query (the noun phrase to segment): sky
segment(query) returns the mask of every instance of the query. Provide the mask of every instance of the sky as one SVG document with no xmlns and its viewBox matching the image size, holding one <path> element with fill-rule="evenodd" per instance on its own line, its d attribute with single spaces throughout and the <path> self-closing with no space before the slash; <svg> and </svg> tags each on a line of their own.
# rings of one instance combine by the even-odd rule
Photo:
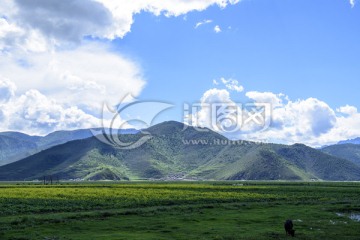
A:
<svg viewBox="0 0 360 240">
<path fill-rule="evenodd" d="M 121 116 L 119 124 L 126 120 L 142 119 L 150 125 L 167 120 L 186 121 L 193 125 L 205 126 L 222 133 L 230 138 L 291 144 L 302 143 L 315 147 L 332 144 L 345 139 L 360 137 L 360 102 L 358 96 L 360 80 L 360 6 L 353 0 L 186 0 L 127 0 L 68 0 L 64 1 L 48 0 L 1 0 L 0 5 L 0 131 L 18 131 L 36 135 L 42 135 L 58 130 L 67 130 L 111 125 L 116 107 L 137 101 L 145 103 Z M 242 117 L 234 119 L 231 111 L 223 112 L 224 125 L 214 125 L 212 106 L 220 102 L 226 105 L 238 107 Z M 263 108 L 267 109 L 258 116 L 260 122 L 250 116 Z M 231 130 L 221 131 L 229 122 L 237 126 Z M 121 126 L 132 126 L 130 121 Z"/>
</svg>

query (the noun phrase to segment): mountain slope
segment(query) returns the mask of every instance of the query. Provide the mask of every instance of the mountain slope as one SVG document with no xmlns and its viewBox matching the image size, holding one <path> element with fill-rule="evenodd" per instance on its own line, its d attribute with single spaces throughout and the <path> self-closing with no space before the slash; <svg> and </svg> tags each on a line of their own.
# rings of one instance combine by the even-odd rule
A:
<svg viewBox="0 0 360 240">
<path fill-rule="evenodd" d="M 248 142 L 240 146 L 232 145 L 219 152 L 219 154 L 206 164 L 195 170 L 191 174 L 195 176 L 200 176 L 212 179 L 229 179 L 233 180 L 250 179 L 257 180 L 255 179 L 278 180 L 282 179 L 293 180 L 308 180 L 312 179 L 335 180 L 340 181 L 360 179 L 360 168 L 354 164 L 347 160 L 325 154 L 315 149 L 299 144 L 291 146 L 272 144 L 257 144 Z"/>
<path fill-rule="evenodd" d="M 337 144 L 339 145 L 334 145 L 326 147 L 320 150 L 328 154 L 346 159 L 354 163 L 359 166 L 360 166 L 360 145 L 354 144 Z"/>
<path fill-rule="evenodd" d="M 36 142 L 32 141 L 29 140 L 30 136 L 25 137 L 22 135 L 16 134 L 19 136 L 17 137 L 12 137 L 12 134 L 8 133 L 7 133 L 3 135 L 0 135 L 0 166 L 3 165 L 7 164 L 20 159 L 28 156 L 32 154 L 32 153 L 36 153 L 35 149 L 37 149 L 37 145 Z"/>
<path fill-rule="evenodd" d="M 276 152 L 288 161 L 294 164 L 299 168 L 312 175 L 325 180 L 333 180 L 340 181 L 353 180 L 360 179 L 359 166 L 357 166 L 353 163 L 345 159 L 337 157 L 332 156 L 315 149 L 309 147 L 302 144 L 296 144 L 291 146 L 275 146 Z"/>
<path fill-rule="evenodd" d="M 46 149 L 50 147 L 65 143 L 70 141 L 84 139 L 89 138 L 94 136 L 94 133 L 100 132 L 103 130 L 99 128 L 94 128 L 92 129 L 83 129 L 67 131 L 59 131 L 53 132 L 45 136 L 40 138 L 37 142 L 37 145 L 42 149 Z M 132 129 L 121 129 L 117 131 L 121 134 L 135 134 L 139 132 L 138 130 Z M 109 132 L 109 129 L 104 131 Z"/>
<path fill-rule="evenodd" d="M 39 152 L 57 145 L 65 143 L 70 141 L 83 139 L 92 137 L 93 135 L 92 130 L 95 132 L 100 132 L 101 129 L 95 128 L 94 129 L 84 129 L 69 131 L 57 131 L 49 134 L 45 136 L 32 136 L 25 134 L 17 132 L 0 132 L 0 166 L 3 165 L 14 162 Z M 124 129 L 119 132 L 125 134 L 136 134 L 138 131 L 134 129 Z"/>
<path fill-rule="evenodd" d="M 27 158 L 0 168 L 0 180 L 33 179 L 38 179 L 45 175 L 52 175 L 64 179 L 75 178 L 94 179 L 91 177 L 106 168 L 111 169 L 118 178 L 160 178 L 169 174 L 182 172 L 197 167 L 206 160 L 195 158 L 196 162 L 187 157 L 192 155 L 195 150 L 193 145 L 185 146 L 182 142 L 181 136 L 178 131 L 174 131 L 172 136 L 163 135 L 154 128 L 148 130 L 154 134 L 153 138 L 139 148 L 127 150 L 121 150 L 105 144 L 93 137 L 88 139 L 72 141 L 43 151 Z M 122 142 L 132 142 L 142 137 L 142 133 L 135 135 L 121 135 Z M 199 133 L 192 128 L 184 131 L 184 134 L 193 137 Z M 183 154 L 190 151 L 189 155 Z M 213 133 L 216 137 L 220 135 Z"/>
<path fill-rule="evenodd" d="M 240 142 L 234 142 L 208 129 L 196 129 L 173 121 L 162 123 L 146 129 L 143 133 L 118 135 L 122 142 L 135 142 L 147 134 L 151 134 L 152 138 L 137 148 L 127 150 L 121 149 L 102 143 L 93 137 L 81 140 L 75 140 L 48 149 L 17 162 L 0 167 L 0 180 L 24 180 L 40 179 L 45 175 L 51 175 L 55 178 L 64 179 L 73 179 L 77 178 L 98 180 L 103 179 L 140 179 L 181 177 L 220 180 L 238 180 L 243 179 L 266 180 L 307 180 L 311 179 L 334 180 L 360 180 L 360 167 L 347 160 L 331 156 L 315 149 L 299 144 L 289 146 L 273 144 L 258 144 L 246 141 Z"/>
<path fill-rule="evenodd" d="M 251 179 L 254 180 L 277 180 L 281 179 L 294 180 L 307 180 L 311 178 L 304 172 L 297 168 L 277 154 L 267 145 L 260 145 L 253 143 L 248 143 L 243 146 L 230 146 L 204 167 L 202 165 L 201 169 L 197 169 L 202 175 L 201 170 L 206 170 L 210 173 L 205 177 L 212 179 L 235 180 Z M 208 171 L 212 168 L 217 170 L 213 171 Z"/>
</svg>

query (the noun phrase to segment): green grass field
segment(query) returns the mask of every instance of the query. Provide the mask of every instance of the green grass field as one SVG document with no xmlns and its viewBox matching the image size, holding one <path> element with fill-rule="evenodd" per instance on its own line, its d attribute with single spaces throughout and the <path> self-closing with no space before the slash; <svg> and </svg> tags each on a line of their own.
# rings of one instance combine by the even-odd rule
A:
<svg viewBox="0 0 360 240">
<path fill-rule="evenodd" d="M 292 239 L 284 234 L 283 224 L 286 219 L 293 219 L 296 234 L 295 239 L 360 239 L 360 222 L 348 218 L 352 215 L 360 214 L 360 183 L 327 183 L 323 182 L 305 183 L 275 182 L 144 182 L 112 183 L 64 183 L 56 185 L 39 185 L 32 183 L 0 183 L 0 239 L 87 239 L 228 239 Z"/>
</svg>

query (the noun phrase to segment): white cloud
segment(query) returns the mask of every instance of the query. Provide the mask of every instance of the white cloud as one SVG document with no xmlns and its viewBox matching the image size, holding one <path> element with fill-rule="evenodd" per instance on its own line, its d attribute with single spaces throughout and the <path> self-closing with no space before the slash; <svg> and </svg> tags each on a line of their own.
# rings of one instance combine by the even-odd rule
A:
<svg viewBox="0 0 360 240">
<path fill-rule="evenodd" d="M 286 143 L 286 144 L 301 143 L 316 147 L 333 144 L 341 140 L 352 138 L 360 135 L 360 128 L 358 127 L 360 122 L 360 115 L 356 114 L 344 116 L 339 115 L 326 103 L 315 98 L 310 98 L 302 100 L 292 101 L 287 98 L 281 102 L 277 101 L 277 107 L 273 108 L 272 117 L 272 123 L 269 129 L 263 132 L 256 132 L 241 136 L 242 138 L 249 139 L 266 139 L 271 142 Z M 264 93 L 265 97 L 269 93 Z M 354 108 L 349 106 L 349 110 Z"/>
<path fill-rule="evenodd" d="M 201 103 L 223 103 L 232 102 L 228 91 L 223 89 L 218 89 L 214 88 L 205 92 L 201 98 Z"/>
<path fill-rule="evenodd" d="M 355 6 L 356 2 L 356 0 L 351 0 L 349 1 L 352 8 Z"/>
<path fill-rule="evenodd" d="M 209 7 L 213 5 L 217 5 L 222 8 L 225 8 L 228 4 L 233 5 L 239 3 L 239 0 L 194 0 L 190 1 L 176 0 L 160 1 L 162 0 L 146 0 L 130 1 L 122 0 L 118 1 L 108 0 L 96 0 L 102 3 L 107 7 L 112 14 L 114 20 L 112 26 L 109 27 L 107 31 L 106 37 L 112 39 L 116 37 L 122 37 L 126 35 L 130 30 L 133 22 L 133 15 L 144 11 L 152 13 L 157 16 L 163 14 L 168 17 L 172 16 L 176 16 L 183 15 L 189 12 L 194 11 L 202 11 Z"/>
<path fill-rule="evenodd" d="M 0 104 L 8 102 L 11 98 L 13 98 L 15 94 L 16 88 L 15 84 L 8 80 L 9 79 L 1 78 L 0 76 Z"/>
<path fill-rule="evenodd" d="M 118 0 L 70 0 L 66 1 L 50 0 L 1 0 L 0 5 L 0 70 L 2 77 L 0 81 L 0 109 L 1 129 L 27 130 L 27 132 L 38 133 L 76 126 L 93 126 L 97 120 L 101 105 L 105 101 L 112 105 L 116 104 L 127 94 L 131 93 L 135 97 L 139 95 L 145 84 L 141 68 L 132 60 L 125 57 L 120 53 L 112 53 L 103 42 L 89 39 L 91 37 L 111 40 L 124 37 L 131 29 L 134 15 L 144 11 L 151 13 L 157 16 L 164 15 L 168 17 L 183 15 L 192 11 L 201 11 L 213 5 L 217 5 L 222 8 L 239 2 L 232 0 L 195 0 L 191 1 L 173 0 L 166 1 L 154 0 L 140 0 L 136 1 Z M 20 106 L 27 106 L 27 110 Z M 93 44 L 88 42 L 98 42 Z"/>
<path fill-rule="evenodd" d="M 328 133 L 330 134 L 321 137 L 321 140 L 325 142 L 329 140 L 329 143 L 333 143 L 340 140 L 352 139 L 360 136 L 360 113 L 356 112 L 355 114 L 344 116 L 339 116 L 337 117 L 337 121 L 335 127 Z"/>
<path fill-rule="evenodd" d="M 238 81 L 234 79 L 231 78 L 229 79 L 222 78 L 220 79 L 221 81 L 225 86 L 228 90 L 232 90 L 238 92 L 242 92 L 244 89 L 244 87 L 240 85 Z"/>
<path fill-rule="evenodd" d="M 3 39 L 7 37 L 9 35 L 16 34 L 20 32 L 21 32 L 20 28 L 19 28 L 14 24 L 9 23 L 6 19 L 2 18 L 0 18 L 0 38 Z"/>
<path fill-rule="evenodd" d="M 67 44 L 80 43 L 84 36 L 100 36 L 104 34 L 102 29 L 112 23 L 112 16 L 108 9 L 102 4 L 98 2 L 86 0 L 76 0 L 58 1 L 40 0 L 36 1 L 28 0 L 15 0 L 17 9 L 16 13 L 9 19 L 15 19 L 19 26 L 30 34 L 35 31 L 41 34 L 46 39 L 56 45 Z"/>
<path fill-rule="evenodd" d="M 216 25 L 214 28 L 215 33 L 220 33 L 222 31 L 219 25 Z"/>
<path fill-rule="evenodd" d="M 252 100 L 259 103 L 269 103 L 274 107 L 282 106 L 282 105 L 284 98 L 286 98 L 288 97 L 283 94 L 275 94 L 271 92 L 264 92 L 250 91 L 245 93 L 245 95 Z"/>
<path fill-rule="evenodd" d="M 31 89 L 35 89 L 60 103 L 70 106 L 77 106 L 88 111 L 98 112 L 104 101 L 106 101 L 113 105 L 117 104 L 125 95 L 130 94 L 134 96 L 138 96 L 145 84 L 141 69 L 135 62 L 120 55 L 108 52 L 104 46 L 91 44 L 69 51 L 54 52 L 50 54 L 45 53 L 17 54 L 6 55 L 0 58 L 0 71 L 4 77 L 8 78 L 17 85 L 19 93 L 22 94 Z"/>
<path fill-rule="evenodd" d="M 101 126 L 101 120 L 91 115 L 86 113 L 77 107 L 76 106 L 66 107 L 60 104 L 53 99 L 47 97 L 36 90 L 29 90 L 18 97 L 14 96 L 8 101 L 2 104 L 1 105 L 0 120 L 1 118 L 0 127 L 0 131 L 19 131 L 37 135 L 43 135 L 53 131 L 65 129 L 72 129 L 87 128 Z"/>
<path fill-rule="evenodd" d="M 272 122 L 270 126 L 266 131 L 247 133 L 238 137 L 255 140 L 264 139 L 270 142 L 286 143 L 287 144 L 302 143 L 317 147 L 323 145 L 325 145 L 332 141 L 337 141 L 343 139 L 335 139 L 331 132 L 336 126 L 338 117 L 328 104 L 315 98 L 310 98 L 302 100 L 292 101 L 287 99 L 285 102 L 283 94 L 273 94 L 266 92 L 262 97 L 260 92 L 258 98 L 262 102 L 267 100 L 274 105 L 272 113 Z M 250 96 L 252 94 L 246 94 Z"/>
<path fill-rule="evenodd" d="M 356 107 L 347 105 L 345 106 L 343 106 L 335 110 L 340 113 L 342 113 L 348 115 L 353 115 L 357 114 L 357 110 L 358 111 Z"/>
<path fill-rule="evenodd" d="M 261 126 L 250 125 L 246 125 L 244 119 L 237 122 L 242 125 L 238 132 L 221 132 L 231 139 L 242 139 L 256 141 L 264 141 L 289 144 L 302 143 L 315 147 L 332 144 L 336 143 L 341 140 L 354 138 L 360 136 L 360 114 L 355 107 L 347 105 L 339 108 L 335 111 L 326 103 L 315 98 L 301 99 L 293 101 L 287 96 L 283 94 L 277 94 L 270 92 L 257 92 L 253 91 L 244 93 L 250 100 L 256 103 L 271 103 L 273 106 L 271 116 L 272 120 L 270 126 L 264 130 Z M 214 120 L 211 110 L 211 103 L 216 103 L 235 104 L 227 90 L 223 89 L 210 89 L 201 97 L 199 110 L 191 115 L 194 125 L 209 127 L 216 131 L 221 130 L 211 124 Z M 230 118 L 231 112 L 228 112 L 223 118 Z M 246 103 L 237 103 L 240 105 L 246 106 Z M 247 110 L 243 109 L 243 113 Z"/>
<path fill-rule="evenodd" d="M 48 0 L 40 0 L 36 1 L 28 0 L 1 0 L 0 7 L 2 14 L 0 18 L 0 50 L 5 48 L 14 47 L 21 47 L 31 51 L 43 51 L 47 49 L 51 50 L 53 46 L 61 47 L 65 46 L 69 47 L 80 44 L 84 37 L 89 36 L 108 39 L 123 38 L 130 30 L 133 23 L 133 16 L 143 11 L 149 12 L 157 16 L 162 14 L 169 17 L 183 15 L 192 11 L 202 11 L 215 4 L 224 9 L 228 5 L 236 4 L 240 1 L 226 0 L 195 0 L 191 1 L 173 0 L 166 1 L 154 0 L 143 0 L 133 1 L 121 0 L 117 1 L 111 0 L 70 0 L 66 1 Z M 203 23 L 208 23 L 208 19 Z"/>
<path fill-rule="evenodd" d="M 212 20 L 206 19 L 208 20 L 204 20 L 200 22 L 197 22 L 194 28 L 196 29 L 197 28 L 201 26 L 202 25 L 212 23 Z"/>
<path fill-rule="evenodd" d="M 212 114 L 215 114 L 213 107 L 216 103 L 217 107 L 233 105 L 236 104 L 230 99 L 230 95 L 228 91 L 224 89 L 219 89 L 215 88 L 207 91 L 202 96 L 195 112 L 191 112 L 189 115 L 185 116 L 187 122 L 194 126 L 203 127 L 207 127 L 212 129 L 216 131 L 220 131 L 219 126 L 216 125 L 216 117 Z M 224 114 L 228 116 L 228 113 Z"/>
</svg>

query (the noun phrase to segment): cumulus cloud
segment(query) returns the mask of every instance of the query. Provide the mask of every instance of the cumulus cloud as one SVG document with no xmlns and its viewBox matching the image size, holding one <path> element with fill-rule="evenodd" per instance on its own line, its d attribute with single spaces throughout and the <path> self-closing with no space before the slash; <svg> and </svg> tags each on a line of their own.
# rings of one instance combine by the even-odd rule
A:
<svg viewBox="0 0 360 240">
<path fill-rule="evenodd" d="M 213 88 L 215 89 L 211 89 L 205 92 L 201 98 L 201 103 L 225 103 L 232 102 L 230 97 L 230 93 L 227 90 L 223 89 L 219 89 Z"/>
<path fill-rule="evenodd" d="M 90 111 L 98 111 L 105 100 L 111 105 L 117 104 L 125 95 L 130 94 L 137 96 L 141 91 L 145 84 L 140 67 L 133 61 L 118 54 L 110 53 L 103 45 L 89 44 L 75 50 L 54 52 L 51 54 L 42 53 L 22 54 L 20 59 L 17 55 L 9 55 L 3 56 L 0 60 L 0 71 L 2 75 L 15 83 L 18 87 L 18 91 L 22 94 L 31 89 L 35 89 L 63 104 L 74 106 L 82 107 Z"/>
<path fill-rule="evenodd" d="M 220 33 L 222 31 L 219 25 L 216 25 L 214 28 L 215 33 Z"/>
<path fill-rule="evenodd" d="M 135 97 L 139 95 L 146 83 L 141 68 L 137 63 L 118 52 L 114 53 L 106 46 L 104 42 L 96 39 L 111 40 L 124 37 L 131 29 L 134 15 L 144 11 L 151 13 L 157 16 L 162 15 L 169 17 L 183 15 L 192 11 L 201 11 L 215 4 L 224 9 L 227 5 L 237 4 L 239 0 L 196 0 L 192 1 L 172 0 L 167 1 L 149 0 L 130 1 L 122 0 L 69 0 L 65 1 L 49 0 L 1 0 L 0 5 L 0 71 L 3 77 L 0 79 L 1 129 L 27 130 L 27 132 L 38 133 L 64 128 L 93 126 L 98 119 L 103 102 L 108 102 L 110 106 L 115 106 L 126 94 L 131 94 Z"/>
<path fill-rule="evenodd" d="M 271 92 L 262 92 L 254 91 L 250 91 L 245 93 L 245 95 L 252 100 L 259 103 L 269 103 L 274 107 L 282 106 L 284 98 L 286 98 L 286 96 L 285 95 L 281 93 L 279 94 L 275 94 Z"/>
<path fill-rule="evenodd" d="M 255 92 L 257 91 L 246 92 L 245 95 L 255 105 L 255 109 L 265 103 L 272 105 L 272 111 L 264 112 L 257 114 L 259 122 L 251 122 L 251 126 L 246 119 L 254 113 L 246 108 L 247 103 L 235 103 L 232 99 L 229 92 L 224 89 L 210 89 L 204 93 L 200 100 L 198 111 L 191 113 L 192 121 L 193 125 L 208 127 L 223 134 L 232 139 L 242 139 L 256 141 L 264 141 L 288 144 L 303 143 L 315 147 L 326 145 L 333 144 L 341 140 L 354 138 L 360 136 L 360 114 L 355 107 L 347 105 L 334 110 L 325 102 L 315 98 L 301 99 L 294 101 L 284 94 L 278 94 L 270 92 Z M 231 124 L 239 124 L 237 131 L 224 131 L 211 123 L 214 122 L 214 116 L 212 110 L 212 103 L 218 103 L 220 102 L 232 106 L 236 105 L 241 107 L 240 115 L 241 119 Z M 232 111 L 226 111 L 223 119 L 231 119 Z M 271 120 L 269 125 L 264 125 L 267 115 L 265 114 L 270 114 Z M 263 122 L 259 121 L 264 117 Z M 256 123 L 261 125 L 256 127 Z M 215 118 L 219 116 L 215 115 Z"/>
<path fill-rule="evenodd" d="M 102 30 L 104 26 L 109 26 L 112 22 L 112 17 L 110 12 L 102 3 L 86 0 L 75 0 L 59 1 L 39 0 L 35 1 L 29 0 L 15 0 L 18 10 L 15 15 L 18 24 L 26 29 L 37 30 L 48 38 L 60 41 L 71 42 L 80 42 L 83 36 L 91 35 L 96 36 L 100 36 L 103 34 Z"/>
<path fill-rule="evenodd" d="M 343 106 L 337 109 L 336 111 L 340 113 L 342 113 L 348 115 L 353 115 L 357 114 L 357 110 L 358 111 L 356 107 L 348 105 L 344 106 Z"/>
<path fill-rule="evenodd" d="M 329 137 L 336 140 L 341 140 L 352 139 L 360 136 L 360 113 L 356 112 L 351 115 L 342 116 L 338 116 L 336 124 L 334 128 L 330 131 L 328 135 L 324 136 L 322 136 L 321 141 L 325 141 L 329 139 Z"/>
<path fill-rule="evenodd" d="M 293 116 L 288 117 L 285 115 L 281 116 L 285 121 L 284 123 L 289 125 L 288 119 L 291 119 L 290 125 L 298 126 L 297 132 L 298 136 L 310 134 L 310 136 L 314 136 L 317 137 L 322 134 L 328 132 L 334 125 L 336 121 L 336 117 L 334 111 L 326 103 L 315 98 L 309 98 L 304 100 L 299 100 L 295 102 L 289 102 L 284 106 L 288 111 L 285 113 Z M 274 116 L 278 114 L 275 109 Z"/>
<path fill-rule="evenodd" d="M 209 90 L 205 92 L 201 98 L 199 103 L 192 106 L 192 112 L 185 116 L 186 122 L 191 125 L 199 127 L 206 127 L 212 129 L 216 131 L 221 131 L 222 127 L 221 124 L 233 119 L 229 119 L 230 112 L 236 111 L 237 107 L 235 103 L 231 100 L 229 92 L 227 90 L 214 88 Z M 218 118 L 224 118 L 224 121 L 218 121 L 217 122 Z M 231 109 L 226 107 L 231 106 Z M 232 123 L 231 121 L 229 127 Z"/>
<path fill-rule="evenodd" d="M 0 131 L 10 130 L 21 131 L 32 134 L 45 134 L 55 130 L 93 127 L 102 125 L 101 110 L 104 102 L 113 107 L 128 94 L 138 96 L 145 84 L 141 69 L 134 61 L 120 55 L 109 52 L 104 45 L 88 44 L 73 50 L 54 51 L 50 54 L 43 52 L 32 53 L 24 52 L 3 54 L 0 59 L 0 71 L 2 75 L 0 79 L 0 120 Z M 103 116 L 107 119 L 111 119 L 114 116 Z"/>
<path fill-rule="evenodd" d="M 152 13 L 157 16 L 163 14 L 168 17 L 173 16 L 177 16 L 185 14 L 192 11 L 202 11 L 209 7 L 213 5 L 217 5 L 222 8 L 225 8 L 228 4 L 232 5 L 237 4 L 240 0 L 194 0 L 190 1 L 174 0 L 163 1 L 155 0 L 149 0 L 129 1 L 123 0 L 119 1 L 107 0 L 96 0 L 102 3 L 107 7 L 112 14 L 114 19 L 113 24 L 109 29 L 107 37 L 110 38 L 119 37 L 123 37 L 126 33 L 130 31 L 133 20 L 133 15 L 144 11 Z"/>
<path fill-rule="evenodd" d="M 72 47 L 81 43 L 82 39 L 87 36 L 93 36 L 102 37 L 105 33 L 107 26 L 111 25 L 113 20 L 111 12 L 101 3 L 90 0 L 70 0 L 66 1 L 42 0 L 35 1 L 27 0 L 20 0 L 10 1 L 6 0 L 0 3 L 0 9 L 7 9 L 3 11 L 0 20 L 0 50 L 10 50 L 19 48 L 25 50 L 35 52 L 52 50 L 55 47 Z"/>
<path fill-rule="evenodd" d="M 66 1 L 48 0 L 40 0 L 36 1 L 28 0 L 4 0 L 0 2 L 0 9 L 3 15 L 0 18 L 0 50 L 16 47 L 21 47 L 30 51 L 43 51 L 50 50 L 54 47 L 69 47 L 79 44 L 85 37 L 89 36 L 111 40 L 124 37 L 131 29 L 133 22 L 133 16 L 143 11 L 149 12 L 157 16 L 162 14 L 168 17 L 183 15 L 192 11 L 201 11 L 213 5 L 217 5 L 223 9 L 228 5 L 236 4 L 240 1 L 228 0 L 195 0 L 191 1 L 171 0 L 167 1 L 149 0 L 130 1 L 122 0 L 118 1 L 108 0 L 70 0 Z M 207 23 L 212 20 L 206 20 L 199 25 Z"/>
<path fill-rule="evenodd" d="M 315 98 L 311 98 L 292 101 L 287 97 L 282 94 L 277 94 L 266 92 L 263 93 L 255 92 L 245 94 L 253 100 L 262 102 L 267 101 L 273 105 L 272 114 L 272 123 L 266 131 L 260 132 L 252 132 L 242 135 L 240 134 L 241 138 L 256 140 L 265 139 L 270 142 L 274 142 L 290 144 L 297 143 L 304 143 L 313 146 L 320 146 L 334 140 L 330 133 L 337 123 L 337 117 L 334 110 L 329 105 L 322 101 Z M 321 136 L 323 140 L 319 140 Z"/>
<path fill-rule="evenodd" d="M 67 107 L 59 103 L 55 100 L 47 97 L 36 90 L 32 89 L 27 91 L 19 96 L 15 96 L 14 92 L 12 92 L 12 97 L 6 102 L 1 103 L 0 121 L 0 131 L 9 131 L 9 130 L 25 132 L 30 134 L 41 135 L 57 130 L 66 129 L 72 129 L 96 127 L 101 125 L 101 120 L 87 113 L 75 106 L 71 106 Z M 8 81 L 6 86 L 11 86 L 12 91 L 16 89 L 15 84 Z"/>
</svg>

